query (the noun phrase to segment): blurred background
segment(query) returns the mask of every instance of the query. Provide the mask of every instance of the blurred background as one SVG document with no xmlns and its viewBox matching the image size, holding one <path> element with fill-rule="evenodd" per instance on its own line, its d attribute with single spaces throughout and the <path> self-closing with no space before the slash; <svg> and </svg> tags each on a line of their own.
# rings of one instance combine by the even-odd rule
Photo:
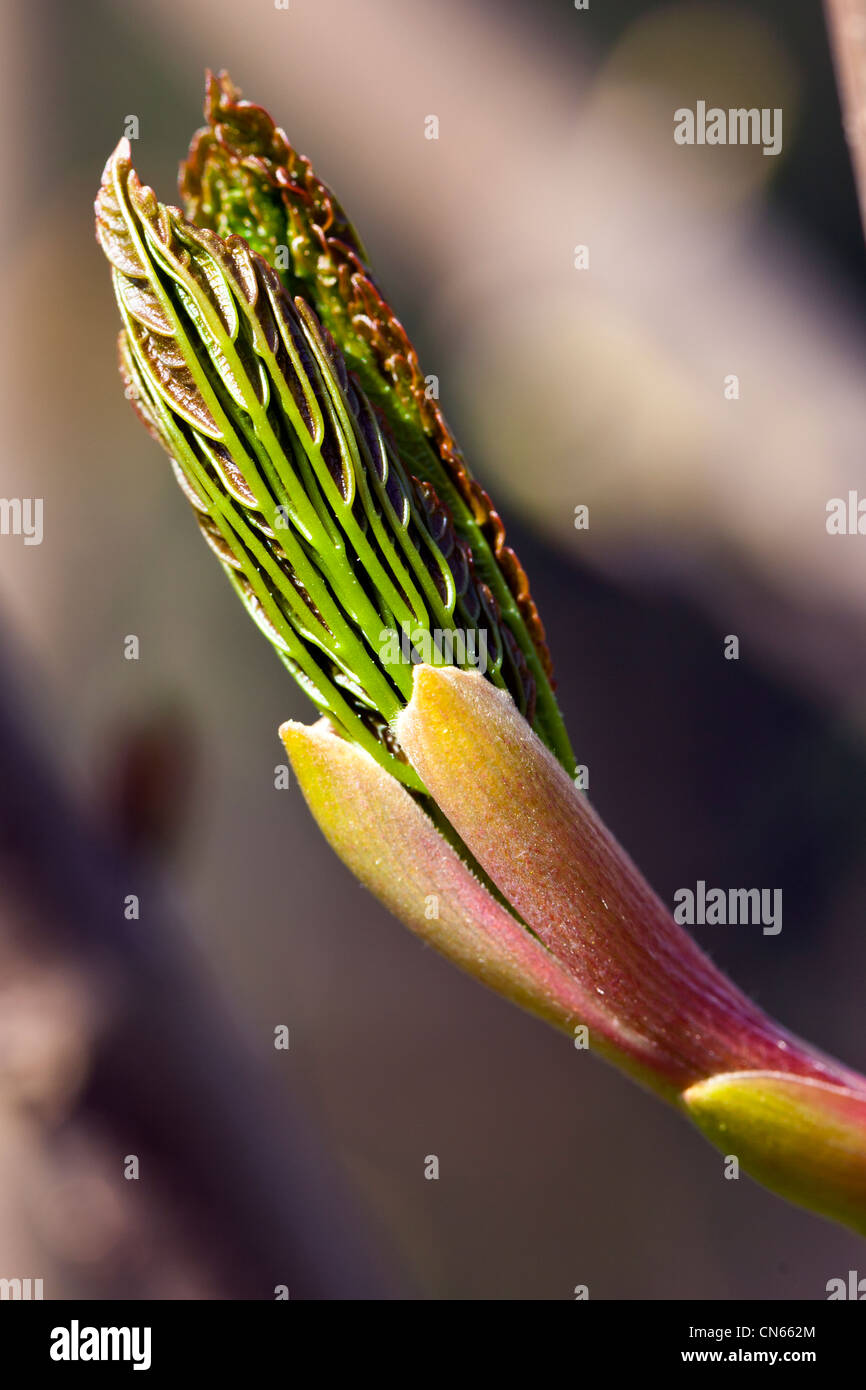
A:
<svg viewBox="0 0 866 1390">
<path fill-rule="evenodd" d="M 293 1296 L 567 1300 L 584 1283 L 593 1298 L 816 1298 L 864 1257 L 855 1237 L 723 1173 L 723 1160 L 672 1112 L 425 950 L 360 889 L 327 848 L 295 787 L 275 788 L 279 722 L 314 714 L 230 593 L 160 453 L 125 404 L 114 366 L 117 319 L 106 266 L 93 238 L 92 204 L 103 163 L 133 115 L 137 172 L 167 201 L 201 109 L 204 67 L 227 67 L 247 97 L 266 106 L 346 205 L 475 471 L 504 513 L 548 629 L 562 707 L 595 804 L 665 901 L 693 884 L 782 888 L 785 926 L 777 937 L 748 926 L 694 928 L 702 945 L 771 1015 L 853 1066 L 866 1068 L 862 999 L 866 957 L 866 539 L 826 533 L 826 502 L 866 486 L 864 248 L 821 7 L 817 0 L 594 4 L 580 12 L 567 0 L 292 0 L 288 9 L 205 0 L 4 2 L 2 344 L 2 497 L 44 498 L 44 543 L 0 536 L 0 1277 L 43 1277 L 45 1296 L 141 1298 Z M 676 146 L 672 112 L 696 104 L 783 109 L 783 148 Z M 724 659 L 727 636 L 739 637 L 739 660 Z M 439 1156 L 439 1181 L 423 1177 L 430 1154 Z"/>
</svg>

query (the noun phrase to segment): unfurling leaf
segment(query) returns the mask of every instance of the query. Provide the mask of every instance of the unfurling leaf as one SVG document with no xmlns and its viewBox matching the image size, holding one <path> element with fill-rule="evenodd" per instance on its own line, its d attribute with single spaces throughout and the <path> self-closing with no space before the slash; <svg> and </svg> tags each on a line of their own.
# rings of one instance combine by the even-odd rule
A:
<svg viewBox="0 0 866 1390">
<path fill-rule="evenodd" d="M 121 317 L 120 360 L 126 391 L 142 421 L 165 449 L 207 541 L 252 616 L 325 718 L 311 728 L 289 723 L 280 730 L 304 796 L 334 849 L 364 883 L 418 934 L 486 984 L 576 1037 L 687 1113 L 708 1137 L 782 1194 L 866 1230 L 866 1081 L 781 1029 L 719 973 L 658 899 L 573 783 L 574 759 L 552 691 L 545 637 L 525 577 L 489 498 L 471 477 L 403 328 L 376 286 L 360 241 L 337 201 L 262 108 L 242 101 L 226 74 L 208 78 L 205 128 L 196 135 L 180 179 L 187 212 L 160 203 L 133 172 L 126 140 L 107 163 L 96 205 L 98 238 L 110 264 Z"/>
<path fill-rule="evenodd" d="M 196 134 L 181 172 L 181 192 L 189 219 L 224 236 L 238 233 L 275 268 L 290 296 L 302 295 L 332 335 L 371 403 L 387 420 L 405 467 L 421 480 L 430 483 L 451 516 L 457 536 L 469 546 L 477 574 L 489 587 L 501 611 L 504 638 L 519 646 L 535 687 L 536 707 L 529 720 L 571 773 L 574 759 L 551 687 L 552 670 L 544 629 L 518 556 L 506 543 L 504 526 L 491 500 L 472 475 L 423 372 L 416 351 L 373 276 L 361 240 L 338 201 L 263 108 L 242 99 L 227 73 L 206 76 L 205 127 Z"/>
<path fill-rule="evenodd" d="M 389 724 L 411 695 L 412 663 L 422 659 L 474 663 L 483 653 L 485 675 L 493 684 L 509 690 L 528 719 L 535 718 L 536 682 L 490 588 L 476 573 L 474 557 L 430 483 L 416 479 L 403 465 L 387 425 L 346 370 L 342 354 L 303 298 L 290 299 L 273 269 L 236 234 L 223 238 L 188 221 L 178 209 L 160 204 L 132 171 L 128 144 L 123 140 L 107 165 L 96 207 L 98 238 L 110 262 L 124 328 L 120 342 L 121 369 L 137 412 L 168 452 L 205 536 L 250 612 L 315 703 L 343 732 L 415 791 L 424 787 L 396 745 Z"/>
</svg>

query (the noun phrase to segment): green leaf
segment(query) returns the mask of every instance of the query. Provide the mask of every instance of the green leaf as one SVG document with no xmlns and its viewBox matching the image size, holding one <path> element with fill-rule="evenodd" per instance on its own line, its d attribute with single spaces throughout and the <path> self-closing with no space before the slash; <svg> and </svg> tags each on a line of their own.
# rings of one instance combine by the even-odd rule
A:
<svg viewBox="0 0 866 1390">
<path fill-rule="evenodd" d="M 277 269 L 289 294 L 304 297 L 338 344 L 367 397 L 387 421 L 406 469 L 431 485 L 449 511 L 458 537 L 469 547 L 479 579 L 488 585 L 501 615 L 506 663 L 521 673 L 507 682 L 512 690 L 527 687 L 527 698 L 517 703 L 570 774 L 575 761 L 552 690 L 552 670 L 543 627 L 525 573 L 514 551 L 506 543 L 504 526 L 489 497 L 472 476 L 424 374 L 411 341 L 375 281 L 360 239 L 337 199 L 262 107 L 243 100 L 226 72 L 207 76 L 205 111 L 207 125 L 194 137 L 187 160 L 181 167 L 181 194 L 190 219 L 223 235 L 240 234 Z"/>
<path fill-rule="evenodd" d="M 130 164 L 129 146 L 123 141 L 107 165 L 97 203 L 97 236 L 113 268 L 114 287 L 124 326 L 120 347 L 121 371 L 140 417 L 168 451 L 203 531 L 239 594 L 290 670 L 337 727 L 415 791 L 424 787 L 394 742 L 388 725 L 412 693 L 412 662 L 427 645 L 438 652 L 443 633 L 472 634 L 489 654 L 486 676 L 493 683 L 510 689 L 526 711 L 534 689 L 519 650 L 512 650 L 495 600 L 475 572 L 472 557 L 431 486 L 408 475 L 387 433 L 361 390 L 349 380 L 342 356 L 304 299 L 291 303 L 274 271 L 240 238 L 198 228 L 140 184 Z M 471 661 L 473 651 L 458 647 L 449 659 Z"/>
</svg>

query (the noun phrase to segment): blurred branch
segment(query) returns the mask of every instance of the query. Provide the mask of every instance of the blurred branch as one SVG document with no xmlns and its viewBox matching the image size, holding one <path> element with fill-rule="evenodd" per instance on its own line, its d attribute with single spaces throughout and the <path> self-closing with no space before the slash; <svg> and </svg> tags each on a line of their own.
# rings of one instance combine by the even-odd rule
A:
<svg viewBox="0 0 866 1390">
<path fill-rule="evenodd" d="M 380 1298 L 394 1295 L 375 1255 L 381 1239 L 365 1229 L 333 1164 L 314 1141 L 283 1086 L 268 1077 L 220 1005 L 203 966 L 184 945 L 189 935 L 167 906 L 157 884 L 141 864 L 106 842 L 70 797 L 35 742 L 8 693 L 9 653 L 0 641 L 0 877 L 11 901 L 21 906 L 28 933 L 15 943 L 37 962 L 62 957 L 110 992 L 109 1020 L 99 1029 L 91 1071 L 70 1118 L 105 1134 L 116 1148 L 119 1185 L 124 1154 L 137 1153 L 141 1162 L 140 1196 L 149 1190 L 181 1217 L 186 1255 L 193 1254 L 222 1297 L 273 1299 L 275 1285 L 287 1284 L 292 1298 Z M 127 922 L 122 908 L 126 894 L 139 893 L 143 919 Z"/>
<path fill-rule="evenodd" d="M 866 230 L 866 0 L 825 0 L 827 18 L 838 81 L 845 133 L 850 149 L 864 230 Z"/>
</svg>

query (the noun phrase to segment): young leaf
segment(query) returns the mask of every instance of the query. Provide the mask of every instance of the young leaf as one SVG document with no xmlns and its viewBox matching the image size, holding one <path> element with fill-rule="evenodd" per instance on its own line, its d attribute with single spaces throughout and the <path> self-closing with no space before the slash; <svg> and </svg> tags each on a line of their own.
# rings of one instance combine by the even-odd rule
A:
<svg viewBox="0 0 866 1390">
<path fill-rule="evenodd" d="M 303 296 L 332 335 L 370 401 L 387 421 L 407 470 L 431 485 L 450 514 L 458 537 L 469 547 L 479 578 L 488 585 L 499 606 L 504 644 L 519 647 L 535 687 L 534 726 L 571 775 L 575 762 L 552 690 L 552 668 L 540 617 L 530 593 L 528 579 L 514 551 L 506 543 L 504 526 L 490 499 L 470 473 L 407 334 L 374 280 L 363 246 L 340 204 L 263 108 L 241 99 L 227 72 L 206 75 L 205 126 L 194 138 L 181 172 L 180 189 L 189 218 L 226 236 L 238 233 L 275 268 L 291 296 Z"/>
<path fill-rule="evenodd" d="M 236 234 L 224 238 L 190 223 L 178 209 L 162 205 L 131 169 L 129 145 L 123 140 L 107 165 L 96 206 L 98 238 L 110 262 L 123 325 L 119 358 L 128 393 L 145 424 L 171 455 L 179 482 L 196 512 L 200 527 L 251 614 L 322 712 L 409 788 L 424 788 L 395 743 L 388 724 L 410 696 L 412 663 L 421 656 L 471 663 L 483 651 L 487 679 L 511 692 L 528 719 L 535 716 L 535 683 L 487 585 L 476 574 L 473 557 L 432 487 L 407 473 L 386 428 L 346 370 L 343 356 L 304 299 L 290 300 L 274 271 Z"/>
</svg>

